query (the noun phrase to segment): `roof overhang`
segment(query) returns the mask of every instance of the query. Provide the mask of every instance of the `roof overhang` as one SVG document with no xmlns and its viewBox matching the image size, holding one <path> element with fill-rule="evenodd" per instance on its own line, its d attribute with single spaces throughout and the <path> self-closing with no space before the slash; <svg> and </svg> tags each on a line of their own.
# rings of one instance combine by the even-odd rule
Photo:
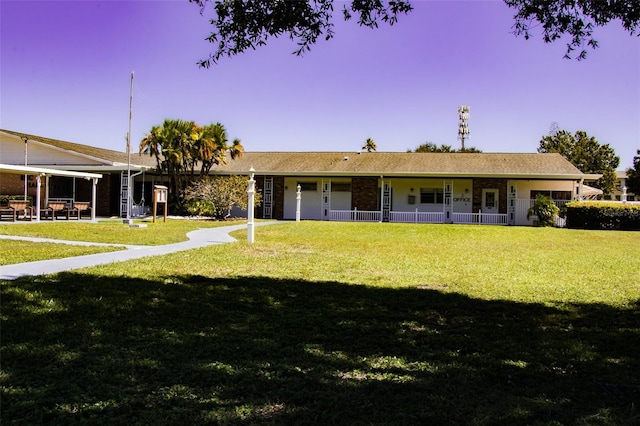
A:
<svg viewBox="0 0 640 426">
<path fill-rule="evenodd" d="M 119 172 L 128 170 L 127 164 L 122 165 L 99 165 L 95 166 L 75 165 L 52 165 L 46 167 L 54 170 L 63 170 L 71 168 L 87 170 L 93 172 Z M 135 164 L 131 164 L 129 168 L 133 171 L 145 171 L 154 169 L 156 167 L 139 165 Z"/>
<path fill-rule="evenodd" d="M 76 177 L 89 179 L 93 178 L 102 179 L 102 174 L 82 172 L 79 172 L 64 170 L 26 166 L 11 165 L 5 164 L 0 164 L 0 173 L 17 174 L 55 176 Z"/>
<path fill-rule="evenodd" d="M 384 173 L 368 171 L 280 171 L 259 170 L 253 171 L 257 175 L 279 176 L 292 177 L 300 176 L 311 177 L 372 177 L 370 176 L 393 178 L 391 177 L 414 178 L 492 178 L 517 179 L 538 180 L 573 180 L 578 181 L 591 176 L 602 177 L 598 175 L 570 174 L 527 174 L 473 173 L 431 172 L 427 173 L 413 172 L 400 172 Z M 217 170 L 210 175 L 249 175 L 250 171 L 226 170 Z"/>
</svg>

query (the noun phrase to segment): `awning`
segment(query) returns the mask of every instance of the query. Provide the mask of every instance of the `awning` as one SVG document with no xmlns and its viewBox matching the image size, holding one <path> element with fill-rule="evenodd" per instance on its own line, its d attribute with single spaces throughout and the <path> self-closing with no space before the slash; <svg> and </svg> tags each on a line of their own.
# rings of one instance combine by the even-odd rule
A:
<svg viewBox="0 0 640 426">
<path fill-rule="evenodd" d="M 36 205 L 36 220 L 40 221 L 40 178 L 43 176 L 58 176 L 84 178 L 93 180 L 91 207 L 91 220 L 95 220 L 96 202 L 96 190 L 97 180 L 102 178 L 102 174 L 70 171 L 36 167 L 14 165 L 4 164 L 0 164 L 0 173 L 27 175 L 33 175 L 37 176 Z"/>
</svg>

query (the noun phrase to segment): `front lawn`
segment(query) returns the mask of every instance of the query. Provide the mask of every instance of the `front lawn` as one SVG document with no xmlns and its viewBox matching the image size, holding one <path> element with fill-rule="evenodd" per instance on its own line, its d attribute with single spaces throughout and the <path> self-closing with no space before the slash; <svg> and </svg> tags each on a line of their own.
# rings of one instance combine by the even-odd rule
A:
<svg viewBox="0 0 640 426">
<path fill-rule="evenodd" d="M 631 425 L 640 423 L 640 283 L 640 233 L 596 232 L 535 228 L 302 222 L 257 228 L 255 245 L 240 242 L 43 277 L 2 282 L 2 424 L 193 424 L 494 425 Z M 233 235 L 243 239 L 245 230 Z"/>
</svg>

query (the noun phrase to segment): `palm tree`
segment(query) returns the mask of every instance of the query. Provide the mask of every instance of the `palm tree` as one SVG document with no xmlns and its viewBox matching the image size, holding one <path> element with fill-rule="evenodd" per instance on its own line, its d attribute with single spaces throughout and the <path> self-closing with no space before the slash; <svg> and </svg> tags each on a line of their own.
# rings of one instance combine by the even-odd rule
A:
<svg viewBox="0 0 640 426">
<path fill-rule="evenodd" d="M 243 158 L 242 157 L 244 151 L 244 148 L 240 140 L 241 139 L 236 138 L 235 140 L 234 138 L 232 145 L 229 149 L 229 153 L 232 160 Z"/>
<path fill-rule="evenodd" d="M 376 144 L 372 138 L 367 138 L 367 139 L 364 146 L 360 149 L 366 150 L 368 152 L 377 151 L 377 148 Z"/>
</svg>

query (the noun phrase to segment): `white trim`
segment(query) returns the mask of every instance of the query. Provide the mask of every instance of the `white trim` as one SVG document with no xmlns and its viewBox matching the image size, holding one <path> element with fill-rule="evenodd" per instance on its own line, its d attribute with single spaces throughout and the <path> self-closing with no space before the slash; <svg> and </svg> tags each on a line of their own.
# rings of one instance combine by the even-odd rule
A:
<svg viewBox="0 0 640 426">
<path fill-rule="evenodd" d="M 20 174 L 39 175 L 59 176 L 89 178 L 102 178 L 102 174 L 79 172 L 46 168 L 26 166 L 11 165 L 5 164 L 0 164 L 0 173 Z"/>
</svg>

